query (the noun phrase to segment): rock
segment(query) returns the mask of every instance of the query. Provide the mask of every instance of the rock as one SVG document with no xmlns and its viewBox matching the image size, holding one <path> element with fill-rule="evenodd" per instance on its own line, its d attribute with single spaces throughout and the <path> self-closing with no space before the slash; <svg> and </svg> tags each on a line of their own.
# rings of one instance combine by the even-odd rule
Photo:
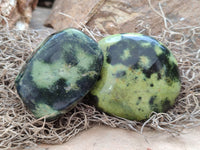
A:
<svg viewBox="0 0 200 150">
<path fill-rule="evenodd" d="M 172 27 L 169 29 L 177 32 L 176 28 L 181 27 L 180 25 L 199 26 L 200 15 L 199 14 L 200 6 L 198 0 L 194 0 L 190 1 L 186 0 L 172 0 L 168 1 L 164 0 L 160 1 L 161 0 L 137 0 L 137 2 L 132 0 L 83 0 L 79 1 L 63 0 L 55 0 L 52 10 L 51 14 L 45 24 L 50 27 L 54 28 L 56 30 L 60 30 L 67 27 L 81 27 L 77 25 L 82 24 L 86 26 L 90 29 L 94 31 L 96 39 L 100 39 L 102 36 L 99 35 L 110 35 L 119 33 L 138 32 L 145 34 L 149 34 L 159 36 L 163 33 L 164 27 L 165 26 L 163 18 L 157 13 L 155 13 L 154 9 L 158 11 L 162 8 L 163 14 L 167 18 L 168 22 L 168 27 Z M 181 37 L 177 36 L 168 38 L 168 36 L 166 36 L 167 41 L 173 41 L 177 40 L 177 38 L 181 40 Z M 191 23 L 191 18 L 195 18 Z M 188 34 L 186 30 L 185 34 Z M 184 20 L 181 19 L 184 18 Z"/>
<path fill-rule="evenodd" d="M 47 20 L 45 21 L 45 25 L 49 27 L 51 27 L 55 30 L 61 30 L 64 28 L 69 27 L 73 27 L 80 28 L 80 25 L 86 25 L 86 24 L 92 17 L 101 6 L 103 4 L 105 0 L 83 0 L 79 1 L 75 0 L 76 1 L 68 0 L 55 0 L 51 13 Z"/>
<path fill-rule="evenodd" d="M 16 79 L 16 88 L 19 95 L 30 111 L 34 114 L 36 118 L 47 116 L 47 119 L 53 119 L 62 114 L 70 110 L 87 94 L 94 84 L 99 77 L 103 61 L 103 54 L 97 43 L 79 30 L 74 29 L 70 28 L 53 34 L 48 37 L 39 47 L 36 52 L 21 71 Z"/>
<path fill-rule="evenodd" d="M 104 62 L 101 75 L 101 79 L 95 85 L 94 89 L 91 91 L 89 96 L 93 98 L 92 103 L 96 105 L 101 110 L 109 114 L 133 120 L 140 120 L 148 119 L 152 111 L 159 112 L 165 112 L 175 103 L 175 99 L 178 95 L 180 90 L 180 82 L 178 69 L 176 60 L 172 54 L 163 44 L 148 36 L 140 34 L 126 33 L 128 34 L 118 34 L 106 37 L 99 42 L 100 47 L 104 52 Z"/>
</svg>

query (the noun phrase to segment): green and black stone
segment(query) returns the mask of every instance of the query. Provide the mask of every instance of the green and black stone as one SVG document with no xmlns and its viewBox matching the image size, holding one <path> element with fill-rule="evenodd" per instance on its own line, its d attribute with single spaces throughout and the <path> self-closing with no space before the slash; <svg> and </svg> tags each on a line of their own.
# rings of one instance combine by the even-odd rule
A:
<svg viewBox="0 0 200 150">
<path fill-rule="evenodd" d="M 20 97 L 26 105 L 34 114 L 36 118 L 47 116 L 47 119 L 52 119 L 70 110 L 76 105 L 78 101 L 82 99 L 90 90 L 99 77 L 103 62 L 103 54 L 97 43 L 89 37 L 80 31 L 72 28 L 70 28 L 65 30 L 55 33 L 49 36 L 39 47 L 34 55 L 27 62 L 23 70 L 21 71 L 16 79 L 16 88 Z"/>
<path fill-rule="evenodd" d="M 101 74 L 101 79 L 97 82 L 92 90 L 89 94 L 93 100 L 94 105 L 101 110 L 109 114 L 133 120 L 143 120 L 148 119 L 152 111 L 159 112 L 165 112 L 174 104 L 175 100 L 179 93 L 180 89 L 180 81 L 177 62 L 175 58 L 170 51 L 163 44 L 151 37 L 140 34 L 132 33 L 125 34 L 118 34 L 107 37 L 99 41 L 99 45 L 104 53 L 104 61 Z"/>
</svg>

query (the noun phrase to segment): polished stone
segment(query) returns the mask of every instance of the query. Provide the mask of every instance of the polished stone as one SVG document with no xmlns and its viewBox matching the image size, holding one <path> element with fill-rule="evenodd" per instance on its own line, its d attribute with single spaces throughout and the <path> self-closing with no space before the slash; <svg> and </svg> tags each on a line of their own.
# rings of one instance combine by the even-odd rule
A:
<svg viewBox="0 0 200 150">
<path fill-rule="evenodd" d="M 19 95 L 30 111 L 34 114 L 36 118 L 47 116 L 47 119 L 52 119 L 70 110 L 88 93 L 99 77 L 103 61 L 103 54 L 97 43 L 89 37 L 82 32 L 75 29 L 70 28 L 65 30 L 55 33 L 49 36 L 38 48 L 36 52 L 23 68 L 19 74 L 16 80 L 16 88 Z"/>
<path fill-rule="evenodd" d="M 128 33 L 126 34 L 118 34 L 109 36 L 99 41 L 100 48 L 104 51 L 104 62 L 101 75 L 101 80 L 98 81 L 94 88 L 90 93 L 91 103 L 95 104 L 97 108 L 109 114 L 133 120 L 147 120 L 152 112 L 166 112 L 175 102 L 175 100 L 179 93 L 180 89 L 180 82 L 177 61 L 170 51 L 163 44 L 148 36 L 134 33 Z"/>
</svg>

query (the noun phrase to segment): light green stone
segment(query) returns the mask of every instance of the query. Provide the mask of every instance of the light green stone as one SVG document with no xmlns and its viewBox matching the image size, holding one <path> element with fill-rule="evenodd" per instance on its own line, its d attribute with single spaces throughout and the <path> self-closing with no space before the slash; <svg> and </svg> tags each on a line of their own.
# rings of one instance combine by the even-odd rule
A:
<svg viewBox="0 0 200 150">
<path fill-rule="evenodd" d="M 95 104 L 97 108 L 109 114 L 133 120 L 147 120 L 152 112 L 166 112 L 175 102 L 175 100 L 179 93 L 180 89 L 180 82 L 177 64 L 176 60 L 170 51 L 164 46 L 154 39 L 150 37 L 139 34 L 128 33 L 130 34 L 120 34 L 109 36 L 98 42 L 104 53 L 104 62 L 101 74 L 101 80 L 98 81 L 93 89 L 90 93 L 91 99 L 91 103 Z"/>
</svg>

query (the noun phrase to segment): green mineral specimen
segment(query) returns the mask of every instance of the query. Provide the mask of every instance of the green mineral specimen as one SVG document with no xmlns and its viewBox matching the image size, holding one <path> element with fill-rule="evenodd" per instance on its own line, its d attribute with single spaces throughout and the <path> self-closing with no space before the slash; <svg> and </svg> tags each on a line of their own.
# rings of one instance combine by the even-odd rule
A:
<svg viewBox="0 0 200 150">
<path fill-rule="evenodd" d="M 71 28 L 55 33 L 49 36 L 39 47 L 36 52 L 27 63 L 18 76 L 16 80 L 16 88 L 19 95 L 30 111 L 34 114 L 36 118 L 44 117 L 45 115 L 49 119 L 53 119 L 62 114 L 68 111 L 74 107 L 77 103 L 80 100 L 88 93 L 99 77 L 103 62 L 103 54 L 97 43 L 89 37 L 80 31 L 72 28 Z"/>
<path fill-rule="evenodd" d="M 180 89 L 180 79 L 176 59 L 168 49 L 161 43 L 151 37 L 139 34 L 129 33 L 125 34 L 118 34 L 107 37 L 98 42 L 104 53 L 104 61 L 101 75 L 101 79 L 95 85 L 89 96 L 93 99 L 92 103 L 101 110 L 109 114 L 133 120 L 141 121 L 149 118 L 151 112 L 166 112 L 175 102 L 175 100 L 179 93 Z"/>
</svg>

